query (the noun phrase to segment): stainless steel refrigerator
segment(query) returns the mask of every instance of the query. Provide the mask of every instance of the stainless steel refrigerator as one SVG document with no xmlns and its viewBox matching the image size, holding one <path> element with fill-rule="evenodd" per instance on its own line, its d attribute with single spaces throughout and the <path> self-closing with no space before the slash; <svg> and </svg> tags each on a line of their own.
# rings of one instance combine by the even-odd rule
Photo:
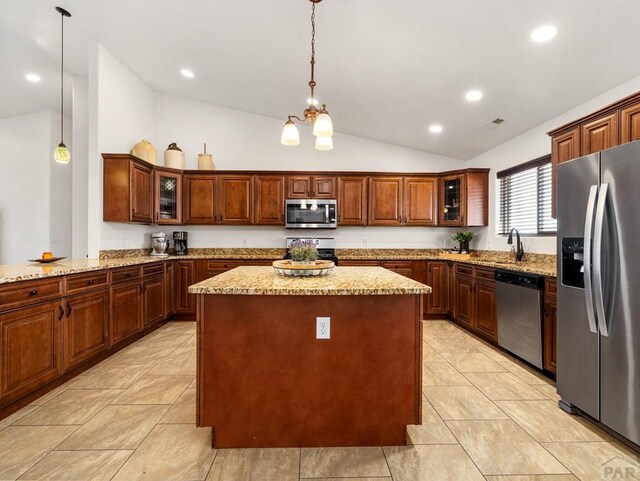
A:
<svg viewBox="0 0 640 481">
<path fill-rule="evenodd" d="M 577 408 L 636 444 L 640 444 L 640 140 L 561 164 L 557 168 L 558 268 L 558 324 L 557 385 L 562 407 L 570 411 Z"/>
</svg>

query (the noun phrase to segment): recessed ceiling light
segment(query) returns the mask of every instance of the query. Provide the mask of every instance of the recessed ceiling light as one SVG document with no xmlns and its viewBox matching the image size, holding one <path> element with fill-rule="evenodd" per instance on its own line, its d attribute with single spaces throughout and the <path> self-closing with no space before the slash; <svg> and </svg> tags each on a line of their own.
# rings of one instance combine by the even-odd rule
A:
<svg viewBox="0 0 640 481">
<path fill-rule="evenodd" d="M 437 124 L 434 124 L 429 127 L 429 131 L 432 133 L 437 134 L 441 133 L 443 131 L 443 127 L 441 125 Z"/>
<path fill-rule="evenodd" d="M 531 34 L 531 40 L 538 43 L 549 41 L 555 37 L 557 33 L 557 28 L 553 26 L 549 25 L 544 25 L 535 29 Z"/>
<path fill-rule="evenodd" d="M 26 80 L 33 83 L 37 83 L 41 81 L 41 77 L 38 75 L 33 73 L 29 73 L 25 75 Z"/>
<path fill-rule="evenodd" d="M 469 101 L 476 102 L 474 101 L 478 101 L 483 98 L 483 94 L 481 91 L 477 90 L 470 90 L 465 94 L 465 98 Z"/>
<path fill-rule="evenodd" d="M 193 79 L 195 75 L 194 74 L 191 70 L 183 68 L 181 71 L 180 71 L 183 76 L 190 79 Z"/>
</svg>

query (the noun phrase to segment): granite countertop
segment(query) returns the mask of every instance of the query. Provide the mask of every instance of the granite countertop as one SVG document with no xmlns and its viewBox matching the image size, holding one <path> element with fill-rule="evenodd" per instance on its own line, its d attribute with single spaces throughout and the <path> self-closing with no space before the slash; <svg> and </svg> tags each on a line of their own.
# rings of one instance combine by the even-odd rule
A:
<svg viewBox="0 0 640 481">
<path fill-rule="evenodd" d="M 239 267 L 189 287 L 189 293 L 196 294 L 243 295 L 377 295 L 425 294 L 432 292 L 430 287 L 380 267 L 336 267 L 327 276 L 317 277 L 287 277 L 279 275 L 270 267 Z"/>
</svg>

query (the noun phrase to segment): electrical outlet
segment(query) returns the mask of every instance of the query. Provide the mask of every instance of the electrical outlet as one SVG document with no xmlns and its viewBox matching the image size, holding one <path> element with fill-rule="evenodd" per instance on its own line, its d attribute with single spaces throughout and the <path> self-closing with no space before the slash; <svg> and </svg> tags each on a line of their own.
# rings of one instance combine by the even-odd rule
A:
<svg viewBox="0 0 640 481">
<path fill-rule="evenodd" d="M 363 239 L 362 242 L 363 247 L 367 247 L 368 243 L 369 242 L 365 239 Z"/>
<path fill-rule="evenodd" d="M 316 317 L 316 339 L 330 339 L 330 317 Z"/>
<path fill-rule="evenodd" d="M 245 247 L 247 246 L 247 241 L 246 239 L 242 239 L 242 246 Z"/>
</svg>

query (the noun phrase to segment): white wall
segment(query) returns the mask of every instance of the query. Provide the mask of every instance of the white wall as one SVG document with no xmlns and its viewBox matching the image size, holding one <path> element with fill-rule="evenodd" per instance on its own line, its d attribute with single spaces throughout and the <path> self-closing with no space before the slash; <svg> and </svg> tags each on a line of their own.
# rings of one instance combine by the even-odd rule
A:
<svg viewBox="0 0 640 481">
<path fill-rule="evenodd" d="M 102 222 L 102 192 L 103 174 L 101 153 L 120 153 L 129 152 L 132 146 L 143 138 L 153 141 L 154 127 L 154 94 L 148 87 L 123 65 L 102 45 L 94 42 L 89 47 L 89 79 L 88 94 L 89 102 L 88 115 L 89 159 L 88 172 L 88 237 L 89 257 L 96 258 L 100 249 L 117 248 L 138 248 L 145 244 L 150 244 L 148 233 L 154 230 L 150 227 L 122 225 Z"/>
<path fill-rule="evenodd" d="M 88 157 L 88 77 L 74 77 L 72 99 L 73 120 L 74 122 L 72 136 L 72 182 L 73 186 L 72 199 L 72 232 L 73 240 L 72 244 L 73 250 L 72 254 L 74 258 L 84 258 L 88 256 Z"/>
<path fill-rule="evenodd" d="M 489 227 L 477 230 L 478 236 L 476 243 L 477 248 L 485 249 L 510 250 L 505 237 L 496 235 L 497 219 L 497 184 L 496 173 L 500 171 L 550 153 L 551 149 L 551 142 L 547 132 L 599 109 L 622 98 L 640 90 L 640 76 L 605 93 L 560 115 L 468 161 L 470 167 L 487 167 L 491 168 L 490 179 L 490 210 Z M 556 252 L 556 236 L 538 237 L 529 236 L 523 239 L 525 251 L 552 254 Z"/>
<path fill-rule="evenodd" d="M 49 110 L 0 120 L 0 178 L 4 182 L 0 194 L 0 264 L 14 264 L 23 263 L 28 259 L 40 256 L 43 251 L 50 250 L 56 255 L 67 256 L 71 255 L 70 198 L 71 192 L 70 167 L 54 163 L 53 152 L 59 141 L 59 116 Z"/>
</svg>

